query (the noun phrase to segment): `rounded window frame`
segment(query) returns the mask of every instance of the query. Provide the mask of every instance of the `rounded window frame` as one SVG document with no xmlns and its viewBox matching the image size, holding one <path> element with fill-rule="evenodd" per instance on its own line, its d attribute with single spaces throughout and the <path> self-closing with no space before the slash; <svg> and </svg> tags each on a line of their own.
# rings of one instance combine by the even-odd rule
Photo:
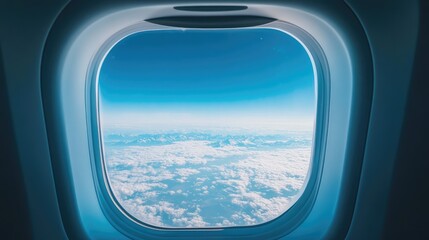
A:
<svg viewBox="0 0 429 240">
<path fill-rule="evenodd" d="M 313 127 L 313 139 L 309 169 L 303 186 L 288 209 L 278 217 L 264 223 L 246 226 L 194 228 L 177 228 L 153 226 L 135 218 L 122 207 L 112 192 L 107 174 L 105 165 L 102 135 L 99 113 L 98 90 L 99 73 L 105 57 L 116 44 L 126 37 L 138 32 L 157 30 L 176 30 L 184 28 L 160 25 L 144 21 L 131 25 L 118 31 L 105 41 L 92 58 L 88 69 L 86 83 L 86 98 L 85 102 L 87 111 L 88 133 L 92 150 L 91 161 L 93 177 L 99 203 L 104 214 L 111 224 L 126 236 L 133 238 L 148 237 L 162 238 L 168 236 L 174 236 L 178 238 L 201 237 L 225 237 L 234 238 L 249 237 L 249 233 L 258 238 L 262 237 L 269 233 L 278 232 L 283 236 L 291 232 L 303 222 L 311 210 L 316 198 L 322 173 L 327 135 L 330 88 L 328 63 L 322 49 L 316 40 L 305 30 L 291 23 L 277 20 L 266 24 L 248 27 L 226 28 L 189 28 L 200 30 L 239 29 L 264 28 L 277 30 L 289 35 L 297 40 L 305 49 L 311 60 L 314 72 L 315 94 L 316 103 L 315 116 Z"/>
</svg>

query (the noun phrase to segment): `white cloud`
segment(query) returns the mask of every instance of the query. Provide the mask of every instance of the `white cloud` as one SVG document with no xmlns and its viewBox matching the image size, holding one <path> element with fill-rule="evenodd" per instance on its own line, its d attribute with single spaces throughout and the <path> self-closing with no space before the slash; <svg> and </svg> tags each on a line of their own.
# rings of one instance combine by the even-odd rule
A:
<svg viewBox="0 0 429 240">
<path fill-rule="evenodd" d="M 117 199 L 128 212 L 142 221 L 156 226 L 173 227 L 197 227 L 251 225 L 265 222 L 275 218 L 287 210 L 292 199 L 303 185 L 308 170 L 311 153 L 311 140 L 293 137 L 283 142 L 291 140 L 305 142 L 305 144 L 294 146 L 267 147 L 262 144 L 276 144 L 277 140 L 270 142 L 266 140 L 257 142 L 254 137 L 238 141 L 233 139 L 228 144 L 216 146 L 210 140 L 195 140 L 177 141 L 167 145 L 149 146 L 131 146 L 109 147 L 105 148 L 108 173 L 112 188 Z M 246 145 L 239 145 L 242 141 Z"/>
</svg>

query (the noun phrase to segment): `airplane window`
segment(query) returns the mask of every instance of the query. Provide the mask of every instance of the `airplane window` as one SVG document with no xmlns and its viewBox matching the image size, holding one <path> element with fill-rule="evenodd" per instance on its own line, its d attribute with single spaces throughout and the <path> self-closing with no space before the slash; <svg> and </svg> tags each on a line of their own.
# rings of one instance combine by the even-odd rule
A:
<svg viewBox="0 0 429 240">
<path fill-rule="evenodd" d="M 125 213 L 142 223 L 157 227 L 174 228 L 208 228 L 257 225 L 274 219 L 286 212 L 299 197 L 306 185 L 307 174 L 311 166 L 316 100 L 314 71 L 311 59 L 304 46 L 291 35 L 276 29 L 259 27 L 236 29 L 164 29 L 143 31 L 129 35 L 115 44 L 105 57 L 101 65 L 98 77 L 98 109 L 105 173 L 112 196 Z"/>
</svg>

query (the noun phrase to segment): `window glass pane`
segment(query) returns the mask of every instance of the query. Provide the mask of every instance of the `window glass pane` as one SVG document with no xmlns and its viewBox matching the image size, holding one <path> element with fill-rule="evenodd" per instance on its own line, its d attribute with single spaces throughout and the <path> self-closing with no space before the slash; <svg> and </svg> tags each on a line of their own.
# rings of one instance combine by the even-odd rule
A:
<svg viewBox="0 0 429 240">
<path fill-rule="evenodd" d="M 288 34 L 274 29 L 251 28 L 247 29 L 212 30 L 158 30 L 135 33 L 121 40 L 110 50 L 101 66 L 98 85 L 99 96 L 98 103 L 106 172 L 113 195 L 126 212 L 144 223 L 162 227 L 218 227 L 255 225 L 274 219 L 288 210 L 304 186 L 310 164 L 315 112 L 315 93 L 314 72 L 309 55 L 301 44 Z"/>
</svg>

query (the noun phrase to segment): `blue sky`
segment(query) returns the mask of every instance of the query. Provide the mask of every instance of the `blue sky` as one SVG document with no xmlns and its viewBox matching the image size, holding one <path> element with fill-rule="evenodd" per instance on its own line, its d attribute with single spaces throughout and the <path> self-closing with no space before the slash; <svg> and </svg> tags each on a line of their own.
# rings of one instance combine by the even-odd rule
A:
<svg viewBox="0 0 429 240">
<path fill-rule="evenodd" d="M 239 30 L 160 30 L 137 33 L 127 37 L 115 45 L 107 55 L 102 65 L 99 77 L 100 107 L 102 122 L 107 128 L 128 127 L 136 129 L 153 128 L 179 128 L 206 127 L 225 128 L 231 127 L 292 130 L 301 128 L 311 130 L 315 109 L 314 76 L 310 59 L 304 48 L 292 37 L 280 31 L 271 29 L 243 29 Z"/>
</svg>

